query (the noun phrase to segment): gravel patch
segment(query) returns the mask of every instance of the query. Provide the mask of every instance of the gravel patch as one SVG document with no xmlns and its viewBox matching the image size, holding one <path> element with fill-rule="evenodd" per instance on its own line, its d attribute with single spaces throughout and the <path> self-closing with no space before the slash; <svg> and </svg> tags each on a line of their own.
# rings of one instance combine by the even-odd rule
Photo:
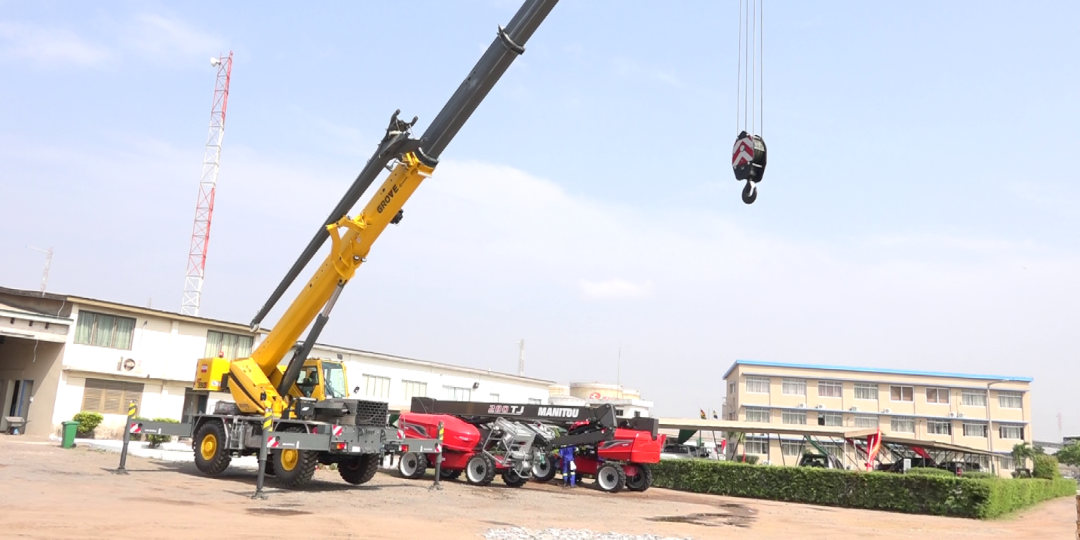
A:
<svg viewBox="0 0 1080 540">
<path fill-rule="evenodd" d="M 498 529 L 489 529 L 484 535 L 485 540 L 692 540 L 691 538 L 665 537 L 647 534 L 640 535 L 622 534 L 612 532 L 601 533 L 583 529 L 560 529 L 550 528 L 542 530 L 534 530 L 518 527 Z"/>
</svg>

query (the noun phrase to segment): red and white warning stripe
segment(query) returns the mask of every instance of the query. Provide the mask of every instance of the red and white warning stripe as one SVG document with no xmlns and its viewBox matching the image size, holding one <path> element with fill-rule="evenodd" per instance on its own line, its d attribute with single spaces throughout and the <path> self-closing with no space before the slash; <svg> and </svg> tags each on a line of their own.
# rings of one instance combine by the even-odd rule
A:
<svg viewBox="0 0 1080 540">
<path fill-rule="evenodd" d="M 398 431 L 397 429 L 397 438 L 400 439 L 404 439 L 405 437 L 403 430 L 399 429 Z"/>
<path fill-rule="evenodd" d="M 267 447 L 270 448 L 277 448 L 279 445 L 279 438 L 275 436 L 268 436 L 267 441 Z"/>
<path fill-rule="evenodd" d="M 129 431 L 130 433 L 135 434 L 141 433 L 142 427 L 140 423 L 132 423 L 130 426 Z"/>
<path fill-rule="evenodd" d="M 442 452 L 441 445 L 440 443 L 436 443 L 435 448 L 435 453 L 440 453 Z"/>
<path fill-rule="evenodd" d="M 332 435 L 336 437 L 340 437 L 342 435 L 343 431 L 343 430 L 342 426 L 338 425 L 333 425 L 332 428 Z"/>
</svg>

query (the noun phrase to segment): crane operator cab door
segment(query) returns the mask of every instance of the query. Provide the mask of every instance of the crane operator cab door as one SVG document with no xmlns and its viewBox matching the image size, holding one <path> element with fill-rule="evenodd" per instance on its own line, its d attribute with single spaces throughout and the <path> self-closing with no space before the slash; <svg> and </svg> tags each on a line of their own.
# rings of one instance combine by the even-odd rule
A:
<svg viewBox="0 0 1080 540">
<path fill-rule="evenodd" d="M 746 131 L 742 131 L 737 138 L 732 153 L 732 165 L 736 180 L 746 182 L 742 194 L 743 203 L 751 204 L 757 199 L 757 188 L 756 184 L 762 180 L 767 162 L 767 149 L 763 139 L 757 135 L 750 136 Z"/>
<path fill-rule="evenodd" d="M 343 363 L 324 360 L 310 359 L 305 362 L 303 369 L 298 377 L 296 384 L 303 396 L 319 400 L 347 397 L 347 384 Z"/>
</svg>

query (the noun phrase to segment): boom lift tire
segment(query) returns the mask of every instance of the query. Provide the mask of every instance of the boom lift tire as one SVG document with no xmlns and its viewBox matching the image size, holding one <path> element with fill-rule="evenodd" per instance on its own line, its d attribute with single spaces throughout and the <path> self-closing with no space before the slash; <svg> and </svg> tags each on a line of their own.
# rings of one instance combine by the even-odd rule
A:
<svg viewBox="0 0 1080 540">
<path fill-rule="evenodd" d="M 365 483 L 371 480 L 377 472 L 379 463 L 379 456 L 375 454 L 364 454 L 352 457 L 338 464 L 338 470 L 340 475 L 343 480 L 351 484 L 358 485 Z"/>
<path fill-rule="evenodd" d="M 422 454 L 411 452 L 407 452 L 400 457 L 399 464 L 399 471 L 403 477 L 411 479 L 417 479 L 421 478 L 425 475 L 428 464 L 426 457 Z"/>
<path fill-rule="evenodd" d="M 494 459 L 489 455 L 485 453 L 479 453 L 470 458 L 466 465 L 466 480 L 471 484 L 481 486 L 485 486 L 491 483 L 496 475 L 497 469 Z"/>
<path fill-rule="evenodd" d="M 637 471 L 636 475 L 626 477 L 625 487 L 629 491 L 644 491 L 648 489 L 653 482 L 653 474 L 650 468 L 644 464 L 635 464 Z"/>
<path fill-rule="evenodd" d="M 314 474 L 318 461 L 316 452 L 307 450 L 282 449 L 273 451 L 273 466 L 277 480 L 283 487 L 294 488 L 302 485 L 310 481 Z M 285 432 L 306 433 L 305 428 L 294 426 L 282 430 Z"/>
<path fill-rule="evenodd" d="M 602 465 L 597 471 L 595 484 L 603 491 L 611 493 L 617 492 L 625 488 L 627 477 L 623 468 L 619 464 L 609 462 Z"/>
<path fill-rule="evenodd" d="M 532 468 L 532 480 L 538 482 L 543 483 L 551 481 L 555 477 L 558 472 L 554 459 L 550 456 L 545 456 L 542 464 L 539 460 L 535 461 Z"/>
<path fill-rule="evenodd" d="M 196 467 L 207 476 L 216 476 L 224 472 L 231 462 L 231 457 L 225 445 L 226 438 L 224 426 L 220 421 L 208 421 L 200 426 L 195 434 L 194 441 L 195 450 L 194 455 Z"/>
<path fill-rule="evenodd" d="M 453 470 L 441 469 L 440 474 L 440 480 L 455 480 L 461 476 L 462 470 Z"/>
<path fill-rule="evenodd" d="M 528 482 L 528 478 L 521 476 L 513 468 L 507 468 L 502 474 L 503 481 L 507 486 L 516 488 L 524 486 Z"/>
</svg>

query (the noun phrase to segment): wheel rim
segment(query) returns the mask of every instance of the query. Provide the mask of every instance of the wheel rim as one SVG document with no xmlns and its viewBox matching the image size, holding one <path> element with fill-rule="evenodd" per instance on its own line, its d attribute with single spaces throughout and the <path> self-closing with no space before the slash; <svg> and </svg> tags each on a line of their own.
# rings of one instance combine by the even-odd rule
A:
<svg viewBox="0 0 1080 540">
<path fill-rule="evenodd" d="M 485 477 L 487 469 L 486 464 L 480 459 L 470 461 L 468 472 L 469 479 L 474 482 L 479 482 Z"/>
<path fill-rule="evenodd" d="M 545 460 L 541 463 L 540 461 L 535 462 L 533 466 L 533 475 L 536 477 L 545 478 L 553 466 L 551 460 Z"/>
<path fill-rule="evenodd" d="M 601 488 L 605 490 L 613 490 L 617 483 L 618 475 L 611 467 L 606 467 L 597 473 L 597 480 Z"/>
<path fill-rule="evenodd" d="M 632 476 L 628 476 L 626 481 L 626 485 L 631 488 L 636 489 L 640 487 L 644 484 L 644 473 L 639 471 L 636 475 Z"/>
<path fill-rule="evenodd" d="M 281 451 L 280 462 L 281 460 L 281 468 L 286 471 L 291 471 L 295 469 L 299 459 L 299 451 L 290 449 Z"/>
<path fill-rule="evenodd" d="M 401 458 L 400 472 L 406 476 L 414 475 L 418 467 L 418 460 L 413 454 L 407 454 Z"/>
<path fill-rule="evenodd" d="M 211 433 L 204 436 L 200 445 L 200 452 L 203 459 L 208 461 L 213 459 L 217 452 L 218 443 L 216 435 Z"/>
</svg>

